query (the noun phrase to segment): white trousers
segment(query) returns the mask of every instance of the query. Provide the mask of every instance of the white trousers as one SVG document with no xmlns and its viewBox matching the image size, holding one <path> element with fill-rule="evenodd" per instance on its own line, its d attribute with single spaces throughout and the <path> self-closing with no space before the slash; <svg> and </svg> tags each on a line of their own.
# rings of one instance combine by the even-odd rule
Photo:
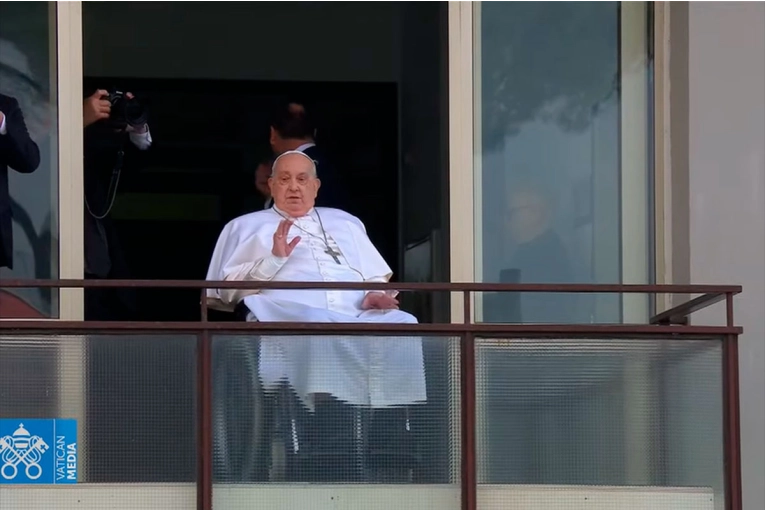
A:
<svg viewBox="0 0 765 510">
<path fill-rule="evenodd" d="M 309 335 L 291 336 L 263 335 L 260 342 L 260 375 L 265 390 L 274 389 L 282 382 L 288 382 L 309 409 L 313 409 L 314 394 L 328 394 L 349 404 L 378 408 L 423 403 L 426 399 L 426 392 L 421 337 L 341 335 Z M 251 312 L 250 320 L 270 322 L 400 323 L 416 324 L 418 320 L 409 313 L 398 310 L 365 310 L 354 316 L 254 294 L 243 301 Z"/>
</svg>

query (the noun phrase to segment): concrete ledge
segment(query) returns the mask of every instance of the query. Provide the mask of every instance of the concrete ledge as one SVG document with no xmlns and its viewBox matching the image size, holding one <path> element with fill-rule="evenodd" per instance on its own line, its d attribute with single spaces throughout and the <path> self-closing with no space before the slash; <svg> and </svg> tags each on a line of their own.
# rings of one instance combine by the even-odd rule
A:
<svg viewBox="0 0 765 510">
<path fill-rule="evenodd" d="M 459 485 L 349 485 L 275 484 L 216 484 L 213 495 L 213 505 L 216 510 L 251 510 L 255 501 L 258 507 L 273 510 L 293 510 L 297 508 L 309 508 L 313 510 L 355 510 L 361 508 L 368 510 L 410 509 L 415 510 L 459 510 L 461 492 Z M 631 510 L 714 510 L 714 495 L 712 489 L 702 488 L 543 486 L 478 485 L 478 503 L 480 510 L 546 510 L 550 508 L 564 508 L 568 510 L 598 510 L 606 508 L 627 508 Z M 70 486 L 0 486 L 0 510 L 141 510 L 188 510 L 196 507 L 196 489 L 194 484 L 81 484 Z"/>
</svg>

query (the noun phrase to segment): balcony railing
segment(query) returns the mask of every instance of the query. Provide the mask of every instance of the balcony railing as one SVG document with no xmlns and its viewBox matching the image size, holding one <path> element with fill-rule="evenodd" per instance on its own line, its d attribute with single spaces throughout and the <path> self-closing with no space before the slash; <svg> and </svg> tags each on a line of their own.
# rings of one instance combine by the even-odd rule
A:
<svg viewBox="0 0 765 510">
<path fill-rule="evenodd" d="M 77 485 L 12 485 L 0 478 L 0 510 L 26 508 L 200 509 L 391 508 L 436 509 L 562 508 L 741 509 L 737 338 L 741 331 L 733 321 L 733 296 L 742 290 L 735 286 L 582 285 L 284 283 L 169 281 L 2 281 L 0 290 L 25 287 L 66 288 L 120 287 L 185 289 L 200 292 L 200 322 L 98 322 L 14 319 L 0 320 L 0 419 L 78 419 Z M 393 337 L 421 338 L 427 393 L 426 403 L 380 410 L 334 402 L 310 414 L 286 385 L 265 388 L 258 364 L 262 339 L 289 336 L 293 342 L 311 339 L 340 337 L 382 346 Z M 206 307 L 206 288 L 365 290 L 394 288 L 402 292 L 461 294 L 461 322 L 422 324 L 279 323 L 211 320 Z M 473 322 L 473 308 L 485 293 L 698 295 L 686 303 L 637 324 L 520 324 Z M 689 325 L 690 314 L 724 300 L 725 324 L 713 326 Z M 338 435 L 337 451 L 313 458 L 312 441 L 326 433 Z M 23 470 L 25 464 L 7 450 L 0 462 Z M 320 364 L 321 349 L 312 361 Z"/>
</svg>

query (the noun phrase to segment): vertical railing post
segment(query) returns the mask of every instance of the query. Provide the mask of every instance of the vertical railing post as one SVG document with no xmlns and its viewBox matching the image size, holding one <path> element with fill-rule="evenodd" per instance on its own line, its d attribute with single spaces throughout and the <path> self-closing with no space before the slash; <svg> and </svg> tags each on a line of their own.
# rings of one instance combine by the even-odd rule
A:
<svg viewBox="0 0 765 510">
<path fill-rule="evenodd" d="M 476 400 L 475 359 L 475 337 L 473 332 L 465 330 L 461 338 L 460 358 L 461 362 L 461 404 L 462 408 L 461 425 L 462 432 L 461 436 L 462 448 L 462 478 L 461 482 L 462 494 L 462 510 L 477 510 L 477 478 L 476 455 Z M 471 321 L 471 306 L 470 291 L 463 291 L 464 313 L 464 324 L 469 325 Z"/>
<path fill-rule="evenodd" d="M 206 328 L 207 324 L 206 289 L 201 290 L 201 321 L 204 328 L 199 333 L 197 343 L 197 398 L 198 402 L 197 443 L 197 510 L 212 510 L 212 390 L 212 373 L 212 353 L 209 329 Z"/>
<path fill-rule="evenodd" d="M 740 454 L 740 419 L 739 400 L 738 339 L 737 335 L 729 335 L 724 339 L 723 356 L 723 368 L 724 436 L 725 479 L 726 505 L 727 510 L 742 510 L 742 502 Z"/>
<path fill-rule="evenodd" d="M 725 336 L 723 347 L 723 386 L 724 442 L 726 510 L 742 510 L 742 498 L 740 452 L 740 416 L 739 383 L 738 336 L 734 334 Z M 726 293 L 726 322 L 729 327 L 733 327 L 734 323 L 733 312 L 733 293 Z"/>
</svg>

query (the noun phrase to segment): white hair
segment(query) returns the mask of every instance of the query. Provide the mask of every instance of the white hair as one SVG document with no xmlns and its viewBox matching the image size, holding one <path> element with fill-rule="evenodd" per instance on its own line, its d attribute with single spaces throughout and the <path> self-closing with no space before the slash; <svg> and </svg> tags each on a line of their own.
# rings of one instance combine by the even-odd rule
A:
<svg viewBox="0 0 765 510">
<path fill-rule="evenodd" d="M 317 177 L 316 165 L 316 161 L 311 158 L 308 155 L 301 151 L 295 150 L 291 150 L 285 152 L 281 154 L 273 161 L 271 169 L 271 178 L 275 175 L 278 163 L 280 159 L 288 155 L 294 154 L 298 154 L 302 156 L 308 160 L 311 164 L 311 174 L 313 177 Z"/>
</svg>

